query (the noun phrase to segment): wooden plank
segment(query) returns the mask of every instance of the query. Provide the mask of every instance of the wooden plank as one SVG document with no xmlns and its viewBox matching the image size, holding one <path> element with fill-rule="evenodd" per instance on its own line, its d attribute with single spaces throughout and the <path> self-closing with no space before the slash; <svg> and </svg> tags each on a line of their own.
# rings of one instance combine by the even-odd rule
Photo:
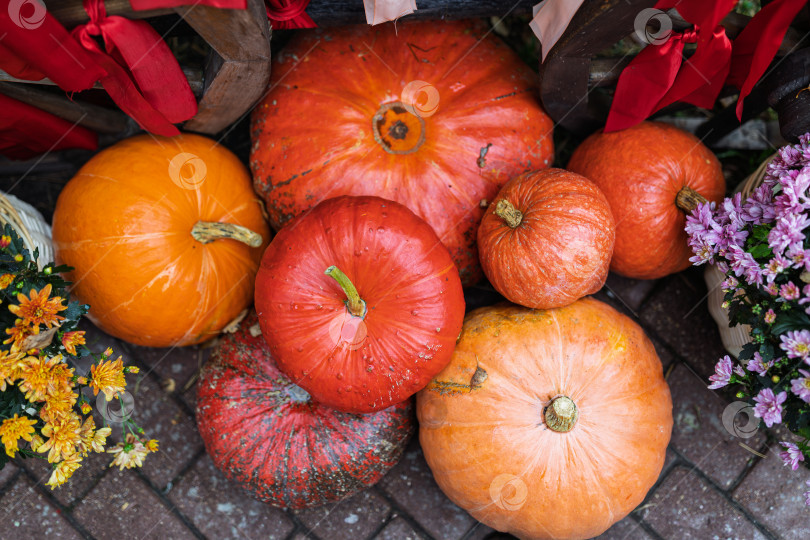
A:
<svg viewBox="0 0 810 540">
<path fill-rule="evenodd" d="M 249 111 L 264 94 L 270 80 L 270 40 L 271 32 L 262 0 L 248 0 L 248 10 L 220 10 L 199 5 L 192 10 L 177 7 L 177 12 L 211 45 L 213 52 L 206 67 L 205 78 L 206 83 L 203 97 L 199 101 L 197 115 L 184 125 L 184 129 L 212 135 L 228 127 Z"/>
<path fill-rule="evenodd" d="M 82 126 L 101 133 L 118 133 L 125 130 L 129 122 L 129 118 L 121 112 L 86 103 L 71 100 L 66 97 L 27 85 L 4 82 L 0 82 L 0 93 L 43 110 L 71 122 L 75 122 Z"/>
</svg>

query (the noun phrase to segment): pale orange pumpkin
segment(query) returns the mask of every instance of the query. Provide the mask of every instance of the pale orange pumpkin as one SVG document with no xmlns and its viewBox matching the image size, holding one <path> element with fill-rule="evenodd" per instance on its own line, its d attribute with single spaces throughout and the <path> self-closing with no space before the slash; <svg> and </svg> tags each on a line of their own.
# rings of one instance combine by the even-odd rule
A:
<svg viewBox="0 0 810 540">
<path fill-rule="evenodd" d="M 260 258 L 271 236 L 246 168 L 234 154 L 214 141 L 198 135 L 186 134 L 172 138 L 143 135 L 127 139 L 93 156 L 64 188 L 58 199 L 53 222 L 53 238 L 57 261 L 75 268 L 68 276 L 77 299 L 91 306 L 88 317 L 105 332 L 135 344 L 160 347 L 198 343 L 212 337 L 250 305 Z"/>
<path fill-rule="evenodd" d="M 479 309 L 469 313 L 450 363 L 417 397 L 421 446 L 438 485 L 451 500 L 488 526 L 525 538 L 589 538 L 599 535 L 636 507 L 660 475 L 673 422 L 671 397 L 654 347 L 635 322 L 603 303 L 587 297 L 565 307 L 542 311 L 507 304 Z"/>
</svg>

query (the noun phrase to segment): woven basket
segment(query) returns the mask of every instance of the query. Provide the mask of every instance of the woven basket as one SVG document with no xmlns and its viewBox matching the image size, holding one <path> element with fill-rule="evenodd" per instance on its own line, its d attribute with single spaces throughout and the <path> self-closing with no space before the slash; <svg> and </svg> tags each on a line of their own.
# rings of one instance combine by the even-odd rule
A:
<svg viewBox="0 0 810 540">
<path fill-rule="evenodd" d="M 727 310 L 722 307 L 725 294 L 720 285 L 725 278 L 724 274 L 713 265 L 707 265 L 704 274 L 704 278 L 709 292 L 707 302 L 710 313 L 717 324 L 723 345 L 728 352 L 736 358 L 740 353 L 743 346 L 751 341 L 749 325 L 737 325 L 729 328 L 729 319 Z M 750 195 L 764 180 L 767 166 L 778 154 L 774 154 L 767 159 L 748 177 L 736 188 L 734 193 L 741 192 L 743 200 L 747 199 Z"/>
<path fill-rule="evenodd" d="M 45 265 L 54 260 L 54 251 L 52 245 L 52 235 L 51 228 L 40 213 L 34 207 L 12 195 L 0 192 L 0 222 L 3 226 L 7 223 L 11 225 L 22 239 L 25 245 L 32 253 L 35 248 L 39 249 L 38 265 L 40 269 Z"/>
</svg>

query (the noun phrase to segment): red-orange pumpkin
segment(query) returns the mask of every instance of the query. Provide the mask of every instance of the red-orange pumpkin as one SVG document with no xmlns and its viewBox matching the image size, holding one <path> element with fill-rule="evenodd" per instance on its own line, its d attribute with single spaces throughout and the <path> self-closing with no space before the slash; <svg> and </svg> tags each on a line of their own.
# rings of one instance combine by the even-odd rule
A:
<svg viewBox="0 0 810 540">
<path fill-rule="evenodd" d="M 586 295 L 597 292 L 604 284 L 607 277 L 614 242 L 615 228 L 609 204 L 597 186 L 580 175 L 559 169 L 546 169 L 536 172 L 526 173 L 511 180 L 504 186 L 485 214 L 478 232 L 478 244 L 482 267 L 493 287 L 509 300 L 524 306 L 545 309 L 565 306 Z"/>
<path fill-rule="evenodd" d="M 255 302 L 263 333 L 281 371 L 321 403 L 343 411 L 361 413 L 382 410 L 413 395 L 447 364 L 463 321 L 465 304 L 461 284 L 453 261 L 430 226 L 401 204 L 376 197 L 342 197 L 326 200 L 281 230 L 266 250 L 256 280 Z"/>
<path fill-rule="evenodd" d="M 671 397 L 655 349 L 636 323 L 607 305 L 588 297 L 563 308 L 544 311 L 506 305 L 478 309 L 469 314 L 450 364 L 416 397 L 421 446 L 436 481 L 447 496 L 477 519 L 491 527 L 526 539 L 579 539 L 596 537 L 636 508 L 661 473 L 673 422 Z"/>
<path fill-rule="evenodd" d="M 450 252 L 466 285 L 480 279 L 475 234 L 483 212 L 479 202 L 493 198 L 506 181 L 519 173 L 549 166 L 553 157 L 552 123 L 536 99 L 537 76 L 480 21 L 433 21 L 339 28 L 297 33 L 274 60 L 270 91 L 253 112 L 251 165 L 256 191 L 265 199 L 272 227 L 278 229 L 291 218 L 327 198 L 342 195 L 373 195 L 401 202 L 430 224 Z"/>
<path fill-rule="evenodd" d="M 656 122 L 645 122 L 624 130 L 607 134 L 600 132 L 591 135 L 574 152 L 567 168 L 594 181 L 608 198 L 616 224 L 616 240 L 610 269 L 629 278 L 654 279 L 686 269 L 692 256 L 684 229 L 686 215 L 701 200 L 720 202 L 725 194 L 725 182 L 720 163 L 711 151 L 694 136 L 667 124 Z"/>
<path fill-rule="evenodd" d="M 398 461 L 415 427 L 412 399 L 371 414 L 359 415 L 341 412 L 316 402 L 308 394 L 279 371 L 265 341 L 255 327 L 258 319 L 251 313 L 234 333 L 227 335 L 217 347 L 202 371 L 199 383 L 196 420 L 207 451 L 218 468 L 258 499 L 278 507 L 297 509 L 341 501 L 374 484 Z"/>
<path fill-rule="evenodd" d="M 77 299 L 91 306 L 88 317 L 105 332 L 135 344 L 157 347 L 190 345 L 214 337 L 252 302 L 254 277 L 262 254 L 271 234 L 262 216 L 261 203 L 252 191 L 248 171 L 233 153 L 209 138 L 185 133 L 172 139 L 147 135 L 132 137 L 98 153 L 80 169 L 59 195 L 53 221 L 53 239 L 57 261 L 75 268 L 69 275 Z"/>
</svg>

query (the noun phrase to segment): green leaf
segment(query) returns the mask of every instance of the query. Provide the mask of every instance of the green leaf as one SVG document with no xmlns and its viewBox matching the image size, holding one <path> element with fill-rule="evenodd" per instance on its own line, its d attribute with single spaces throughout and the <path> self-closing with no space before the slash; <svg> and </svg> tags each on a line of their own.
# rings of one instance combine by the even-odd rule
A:
<svg viewBox="0 0 810 540">
<path fill-rule="evenodd" d="M 747 250 L 755 259 L 768 258 L 772 257 L 772 251 L 770 247 L 767 243 L 758 243 Z"/>
</svg>

